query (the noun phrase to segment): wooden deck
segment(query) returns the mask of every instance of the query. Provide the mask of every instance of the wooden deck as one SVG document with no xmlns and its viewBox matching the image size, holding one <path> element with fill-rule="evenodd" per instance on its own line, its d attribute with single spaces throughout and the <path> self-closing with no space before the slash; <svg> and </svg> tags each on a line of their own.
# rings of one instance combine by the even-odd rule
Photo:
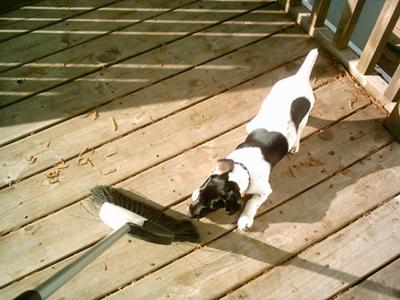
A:
<svg viewBox="0 0 400 300">
<path fill-rule="evenodd" d="M 0 187 L 0 299 L 11 299 L 24 290 L 38 285 L 110 232 L 90 205 L 89 189 L 99 183 L 139 192 L 178 214 L 186 214 L 190 194 L 205 178 L 216 160 L 230 152 L 245 136 L 244 126 L 257 112 L 263 98 L 274 82 L 295 72 L 309 50 L 319 46 L 272 1 L 218 1 L 162 0 L 118 1 L 114 0 L 72 1 L 50 1 L 44 0 L 0 15 Z M 273 171 L 271 179 L 273 194 L 259 210 L 253 229 L 248 232 L 239 232 L 234 226 L 238 216 L 226 216 L 223 211 L 212 214 L 196 223 L 201 235 L 201 244 L 177 243 L 170 246 L 155 245 L 126 236 L 53 295 L 51 299 L 367 299 L 400 299 L 400 147 L 381 124 L 386 112 L 322 50 L 311 78 L 317 100 L 304 134 L 299 153 L 285 158 Z"/>
</svg>

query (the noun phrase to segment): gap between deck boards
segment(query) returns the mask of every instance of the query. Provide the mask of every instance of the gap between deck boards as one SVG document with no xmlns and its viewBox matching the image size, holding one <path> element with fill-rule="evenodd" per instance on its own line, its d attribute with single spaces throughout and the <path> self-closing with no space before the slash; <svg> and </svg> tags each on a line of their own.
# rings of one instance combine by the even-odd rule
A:
<svg viewBox="0 0 400 300">
<path fill-rule="evenodd" d="M 275 266 L 248 284 L 229 294 L 223 299 L 240 299 L 245 297 L 256 299 L 268 294 L 267 299 L 328 299 L 346 287 L 356 283 L 373 272 L 391 262 L 400 252 L 400 248 L 396 246 L 396 241 L 399 237 L 399 233 L 396 234 L 396 223 L 392 223 L 400 204 L 400 195 L 380 203 L 372 209 L 367 211 L 358 219 L 328 236 L 323 240 L 307 248 L 280 266 Z M 285 288 L 281 288 L 284 281 Z"/>
<path fill-rule="evenodd" d="M 86 115 L 86 121 L 79 117 L 66 121 L 58 126 L 52 127 L 43 132 L 39 133 L 0 149 L 2 156 L 7 163 L 1 171 L 0 180 L 3 186 L 8 182 L 25 178 L 31 174 L 49 167 L 57 163 L 60 159 L 67 160 L 77 156 L 84 147 L 96 148 L 109 141 L 127 134 L 151 123 L 197 103 L 262 74 L 288 62 L 277 60 L 278 65 L 275 63 L 257 67 L 255 59 L 245 67 L 253 70 L 249 72 L 239 70 L 232 73 L 228 79 L 213 79 L 219 73 L 207 70 L 209 65 L 231 61 L 241 62 L 240 56 L 243 52 L 257 49 L 252 46 L 229 56 L 223 56 L 215 61 L 211 61 L 179 76 L 170 78 L 158 84 L 153 85 L 133 95 L 127 96 L 96 110 L 99 120 L 95 122 L 91 122 L 92 116 Z M 157 107 L 157 116 L 155 112 L 155 98 L 162 99 L 168 95 L 171 101 L 184 96 L 181 91 L 174 91 L 172 87 L 179 83 L 189 90 L 190 101 L 164 104 Z M 90 138 L 83 143 L 77 138 L 72 139 L 76 142 L 69 146 L 68 155 L 63 154 L 65 147 L 60 137 L 66 135 L 60 131 L 67 131 L 69 136 L 79 129 L 82 134 Z M 91 138 L 90 129 L 103 126 L 103 132 L 107 127 L 112 129 L 110 120 L 113 116 L 118 124 L 118 130 L 107 130 L 107 137 L 101 137 L 100 142 Z M 24 163 L 23 156 L 37 156 L 37 162 L 33 164 Z M 46 141 L 52 144 L 45 150 Z M 121 107 L 126 109 L 122 112 L 118 111 Z M 317 78 L 318 83 L 325 79 Z M 194 88 L 199 91 L 191 92 Z M 196 87 L 192 87 L 193 83 L 196 83 Z M 144 104 L 148 106 L 136 107 Z M 54 158 L 54 153 L 58 154 Z M 25 174 L 25 170 L 30 172 Z M 322 64 L 321 68 L 325 68 Z M 26 149 L 29 149 L 29 154 Z"/>
<path fill-rule="evenodd" d="M 69 1 L 57 1 L 58 7 L 65 7 L 63 15 L 56 18 L 53 16 L 49 15 L 49 9 L 41 10 L 43 9 L 33 9 L 35 8 L 47 7 L 44 5 L 55 5 L 55 1 L 29 1 L 25 0 L 26 3 L 33 2 L 32 5 L 25 5 L 16 9 L 0 14 L 1 20 L 4 21 L 2 25 L 2 30 L 0 34 L 0 42 L 4 42 L 32 32 L 32 31 L 47 27 L 64 21 L 71 18 L 89 13 L 89 12 L 94 11 L 102 7 L 107 6 L 121 0 L 96 0 L 97 4 L 95 7 L 82 7 L 80 10 L 84 12 L 79 12 L 79 10 L 72 9 L 68 9 Z M 27 22 L 30 28 L 19 29 L 15 30 L 10 28 L 10 32 L 7 32 L 7 27 L 14 27 L 16 24 L 19 28 L 23 22 Z M 40 19 L 41 24 L 37 26 L 31 25 L 32 19 Z M 27 8 L 31 9 L 34 16 L 26 17 Z M 43 20 L 38 17 L 42 17 L 41 12 L 45 17 Z M 15 1 L 9 0 L 9 2 L 17 2 Z M 9 24 L 6 23 L 8 18 Z M 92 6 L 94 1 L 91 1 Z M 58 9 L 55 10 L 59 13 Z M 51 20 L 53 19 L 59 19 L 57 20 Z"/>
<path fill-rule="evenodd" d="M 16 215 L 12 217 L 8 214 L 1 218 L 1 231 L 4 232 L 16 227 L 26 224 L 54 210 L 63 207 L 87 196 L 88 186 L 80 188 L 76 186 L 77 181 L 81 182 L 85 178 L 94 184 L 110 184 L 121 181 L 154 165 L 179 154 L 183 151 L 218 135 L 225 131 L 246 121 L 256 112 L 257 108 L 251 104 L 256 96 L 260 102 L 273 82 L 285 75 L 288 66 L 284 66 L 255 80 L 239 86 L 231 91 L 240 93 L 236 97 L 229 92 L 200 103 L 178 114 L 163 120 L 141 130 L 132 133 L 110 144 L 106 144 L 94 153 L 89 152 L 85 157 L 90 157 L 94 164 L 94 168 L 75 166 L 75 161 L 69 168 L 61 170 L 60 183 L 55 185 L 46 183 L 46 178 L 39 174 L 10 187 L 0 191 L 0 195 L 11 200 L 0 203 L 1 211 L 14 211 Z M 231 115 L 228 123 L 225 117 L 213 110 L 212 104 L 217 105 L 223 99 L 230 99 Z M 148 136 L 159 136 L 164 135 L 164 139 L 170 136 L 170 141 L 162 146 L 162 154 L 157 147 L 161 141 L 148 144 Z M 123 169 L 122 164 L 132 161 L 131 157 L 141 157 L 143 151 L 146 151 L 146 161 L 137 161 L 130 171 Z M 200 125 L 205 126 L 214 119 L 218 122 L 218 127 L 213 125 L 214 133 L 199 133 Z M 123 143 L 132 143 L 128 141 L 135 141 L 136 145 L 140 140 L 147 150 L 126 148 Z M 102 176 L 97 173 L 113 166 L 120 170 L 107 176 Z M 100 161 L 99 160 L 110 151 L 115 151 L 119 154 Z M 35 193 L 39 199 L 32 200 L 31 185 L 36 186 Z M 320 72 L 329 78 L 331 71 L 322 68 Z M 354 108 L 359 108 L 362 103 L 363 95 L 359 95 L 360 101 L 354 104 Z M 249 91 L 248 99 L 241 99 L 241 94 Z M 165 146 L 178 142 L 183 149 L 176 149 L 176 144 L 167 147 Z M 6 219 L 12 220 L 13 226 L 5 225 Z M 97 127 L 94 136 L 98 140 L 100 132 Z M 12 199 L 19 199 L 21 205 L 14 204 Z M 65 139 L 66 142 L 79 139 L 78 135 L 73 139 Z M 79 175 L 80 180 L 73 175 L 74 169 Z M 189 123 L 190 127 L 181 128 L 184 123 Z M 295 69 L 297 65 L 290 65 L 289 70 Z M 178 141 L 177 133 L 180 133 L 182 141 Z M 351 108 L 343 102 L 342 108 Z M 63 199 L 58 196 L 62 189 Z M 187 141 L 188 136 L 197 137 Z M 128 116 L 127 120 L 129 123 L 132 116 Z M 88 133 L 80 136 L 93 136 Z M 255 90 L 256 86 L 264 88 Z M 205 116 L 199 119 L 198 114 Z M 345 115 L 348 110 L 342 110 Z M 324 126 L 323 122 L 318 125 Z M 78 128 L 88 128 L 82 126 Z M 256 83 L 255 87 L 252 83 Z"/>
<path fill-rule="evenodd" d="M 39 103 L 33 101 L 35 97 L 28 100 L 31 105 L 27 107 L 27 102 L 18 103 L 12 106 L 5 107 L 0 111 L 0 115 L 7 119 L 1 122 L 11 124 L 19 123 L 14 126 L 10 126 L 2 131 L 2 144 L 8 144 L 17 139 L 38 130 L 43 130 L 68 120 L 80 112 L 86 112 L 96 108 L 96 106 L 102 106 L 109 103 L 108 108 L 114 108 L 120 111 L 122 103 L 118 105 L 122 100 L 126 105 L 128 100 L 135 105 L 135 100 L 131 99 L 129 95 L 112 102 L 109 99 L 109 90 L 106 82 L 106 88 L 101 84 L 100 92 L 96 92 L 96 88 L 88 89 L 84 97 L 74 95 L 80 91 L 76 90 L 71 91 L 71 86 L 60 86 L 64 90 L 62 100 L 58 98 L 58 102 L 48 105 L 47 99 L 36 99 Z M 242 47 L 231 49 L 234 57 L 237 57 L 246 50 L 259 47 L 267 41 L 261 37 L 261 39 L 250 43 L 247 47 Z M 166 95 L 157 91 L 155 95 L 152 95 L 153 99 L 148 99 L 150 95 L 144 96 L 152 105 L 154 101 L 166 101 L 165 96 L 169 98 L 171 93 L 167 91 Z M 200 74 L 210 72 L 210 75 L 216 75 L 220 70 L 214 69 L 208 70 L 201 66 L 195 68 L 192 74 L 199 73 L 198 77 L 203 77 L 208 74 Z M 233 62 L 243 64 L 231 72 L 243 72 L 249 63 L 255 64 L 254 58 L 247 63 L 241 58 L 234 58 L 239 60 Z M 225 85 L 233 81 L 228 78 L 219 79 L 219 92 L 228 88 L 223 86 L 225 80 Z M 176 102 L 183 96 L 189 96 L 193 98 L 194 95 L 182 95 L 182 91 L 174 91 L 175 97 L 168 100 Z M 233 63 L 232 61 L 228 62 L 229 55 L 225 56 L 217 57 L 214 63 L 222 63 L 225 59 L 225 63 Z M 62 104 L 64 101 L 69 108 L 73 101 L 74 105 L 74 114 L 68 113 L 69 110 L 65 111 Z M 247 77 L 256 76 L 253 74 L 263 66 L 255 66 L 254 70 L 248 70 Z M 203 92 L 205 87 L 203 86 L 197 87 L 190 87 L 191 82 L 189 82 L 189 91 L 193 90 L 193 88 L 197 89 L 196 93 Z M 274 43 L 280 34 L 275 34 L 268 43 Z M 21 116 L 12 112 L 21 106 L 21 110 L 16 110 L 24 113 Z M 35 124 L 29 122 L 37 119 L 40 118 Z M 24 123 L 17 121 L 23 117 Z M 216 83 L 209 80 L 211 85 L 216 85 Z M 267 59 L 260 59 L 259 63 Z M 139 103 L 145 104 L 142 99 Z M 232 84 L 234 85 L 240 83 L 240 81 Z M 139 120 L 149 122 L 150 120 Z M 290 34 L 290 29 L 286 34 Z M 300 37 L 297 41 L 298 43 L 301 39 Z M 158 87 L 163 85 L 161 82 Z M 208 79 L 202 79 L 203 82 Z M 212 60 L 207 61 L 209 64 Z M 299 52 L 297 56 L 301 56 Z M 196 81 L 196 78 L 191 79 Z M 138 89 L 143 89 L 143 86 Z M 176 77 L 172 77 L 171 80 Z M 92 85 L 95 83 L 89 83 Z"/>
<path fill-rule="evenodd" d="M 365 211 L 365 206 L 361 211 L 359 207 L 352 211 L 343 211 L 342 206 L 355 191 L 351 191 L 345 199 L 341 199 L 342 204 L 334 209 L 335 219 L 330 218 L 335 224 L 329 223 L 329 218 L 320 224 L 316 223 L 303 226 L 298 223 L 293 227 L 279 222 L 275 225 L 271 225 L 276 220 L 281 220 L 288 213 L 286 207 L 296 205 L 297 198 L 280 206 L 257 219 L 258 225 L 262 227 L 264 222 L 270 224 L 267 229 L 258 230 L 242 235 L 232 232 L 222 237 L 203 248 L 190 253 L 186 256 L 140 279 L 128 284 L 126 288 L 120 289 L 108 299 L 129 299 L 130 295 L 135 294 L 138 299 L 148 299 L 156 295 L 162 295 L 169 294 L 171 298 L 178 299 L 187 297 L 195 290 L 202 292 L 198 295 L 206 299 L 219 297 L 223 292 L 239 286 L 244 279 L 261 273 L 265 269 L 265 260 L 270 261 L 266 265 L 272 265 L 281 263 L 290 258 L 298 251 L 300 251 L 336 231 L 343 226 L 362 216 Z M 318 200 L 322 197 L 316 194 L 314 189 L 300 197 L 303 204 L 290 210 L 297 213 L 296 219 L 305 220 L 304 213 L 313 213 L 313 208 L 308 207 L 307 203 L 313 194 L 313 201 Z M 362 198 L 357 198 L 358 205 L 366 201 Z M 377 203 L 371 200 L 370 207 L 376 207 Z M 383 149 L 381 153 L 388 155 L 388 149 Z M 334 182 L 334 180 L 328 180 L 324 187 Z M 378 157 L 379 153 L 372 156 L 374 160 Z M 391 172 L 391 176 L 395 176 L 396 172 Z M 343 213 L 347 216 L 343 219 Z M 223 280 L 228 277 L 229 281 Z"/>
<path fill-rule="evenodd" d="M 145 19 L 140 23 L 130 26 L 121 31 L 117 31 L 113 33 L 57 53 L 46 58 L 38 60 L 32 63 L 6 73 L 0 74 L 0 78 L 27 78 L 27 81 L 6 81 L 5 88 L 16 94 L 14 98 L 8 96 L 7 102 L 13 102 L 17 103 L 35 96 L 40 97 L 51 97 L 48 91 L 80 78 L 102 70 L 116 64 L 127 63 L 126 61 L 142 54 L 162 48 L 163 51 L 170 43 L 181 40 L 198 32 L 215 27 L 220 24 L 272 4 L 264 3 L 234 3 L 233 7 L 238 8 L 237 12 L 227 12 L 223 17 L 215 18 L 208 22 L 201 23 L 202 14 L 194 13 L 192 22 L 180 24 L 177 19 L 178 24 L 162 23 L 163 19 L 171 19 L 178 18 L 183 13 L 178 9 L 172 10 L 152 20 Z M 134 34 L 135 46 L 127 47 L 127 37 L 130 29 Z M 185 5 L 187 10 L 203 7 L 203 2 Z M 209 9 L 217 8 L 222 5 L 217 2 L 209 2 Z M 179 26 L 180 30 L 177 34 L 166 34 L 174 28 L 174 26 Z M 40 80 L 30 82 L 29 78 L 33 74 Z M 156 35 L 146 35 L 146 32 L 154 32 L 160 32 Z M 160 59 L 152 61 L 156 65 L 160 65 Z M 50 77 L 57 80 L 45 80 Z M 280 9 L 275 4 L 275 10 Z M 160 53 L 161 58 L 166 53 Z M 114 97 L 118 95 L 108 95 Z M 288 21 L 290 19 L 285 15 Z"/>
<path fill-rule="evenodd" d="M 386 297 L 400 298 L 400 292 L 398 287 L 400 287 L 400 274 L 398 271 L 400 268 L 400 255 L 387 265 L 372 274 L 366 278 L 363 278 L 354 285 L 350 286 L 334 295 L 328 300 L 362 300 L 368 298 L 376 300 L 383 300 L 388 298 Z"/>
<path fill-rule="evenodd" d="M 301 188 L 305 185 L 303 184 L 305 183 L 294 186 L 294 188 L 297 188 L 301 187 Z M 315 137 L 314 140 L 316 139 L 317 141 L 321 138 L 318 137 Z M 286 168 L 284 172 L 284 173 L 288 174 L 286 173 L 288 172 Z M 269 204 L 272 205 L 273 200 L 271 200 Z M 181 209 L 179 209 L 181 212 L 182 210 L 182 205 L 178 205 L 181 207 Z M 279 185 L 277 185 L 278 190 L 279 189 Z M 301 176 L 303 175 L 299 174 L 297 175 Z M 329 151 L 325 150 L 326 151 L 328 152 Z M 293 160 L 292 163 L 294 163 Z M 328 171 L 326 172 L 331 172 L 329 171 Z M 291 177 L 290 174 L 289 177 Z M 273 204 L 276 205 L 276 203 Z M 287 166 L 286 167 L 287 169 Z"/>
<path fill-rule="evenodd" d="M 105 3 L 99 7 L 58 22 L 31 31 L 26 34 L 1 42 L 8 51 L 0 51 L 0 56 L 4 62 L 0 64 L 0 73 L 2 73 L 23 67 L 25 65 L 37 61 L 78 46 L 91 41 L 135 25 L 144 21 L 172 11 L 183 6 L 190 5 L 200 0 L 175 0 L 166 2 L 158 0 L 152 0 L 150 3 L 158 7 L 164 7 L 165 11 L 149 11 L 151 12 L 135 11 L 134 6 L 127 16 L 126 10 L 119 11 L 118 8 L 122 4 L 134 4 L 137 9 L 150 1 L 139 2 L 125 1 L 116 1 L 104 0 Z M 91 21 L 82 24 L 78 27 L 74 21 L 78 17 L 88 15 L 88 21 L 92 15 L 102 14 L 104 9 L 111 10 L 114 6 L 117 11 L 115 15 L 110 17 L 121 20 L 125 17 L 139 17 L 136 22 L 127 25 L 123 25 L 119 22 L 115 22 L 108 28 L 104 28 L 103 31 L 99 31 L 100 27 L 96 27 L 99 36 L 85 38 L 78 31 L 84 31 L 83 26 L 92 25 Z M 7 62 L 10 60 L 18 60 L 18 62 Z M 49 35 L 54 35 L 53 39 L 49 39 Z M 92 31 L 86 30 L 88 35 Z M 39 35 L 44 34 L 43 38 Z M 72 27 L 70 22 L 73 22 Z"/>
<path fill-rule="evenodd" d="M 375 129 L 370 132 L 369 131 L 361 133 L 359 132 L 354 135 L 350 136 L 357 140 L 359 139 L 363 141 L 362 143 L 367 143 L 366 141 L 369 136 L 369 138 L 378 139 L 374 143 L 374 150 L 371 150 L 372 146 L 371 144 L 369 149 L 368 144 L 362 145 L 367 146 L 367 149 L 363 149 L 362 151 L 365 151 L 358 159 L 349 164 L 349 161 L 354 160 L 350 153 L 349 154 L 347 165 L 342 163 L 340 160 L 334 162 L 339 169 L 335 172 L 328 170 L 319 166 L 312 166 L 316 169 L 313 171 L 324 173 L 323 177 L 324 176 L 328 176 L 310 187 L 297 194 L 291 196 L 290 200 L 294 197 L 301 197 L 300 193 L 304 193 L 305 190 L 307 194 L 314 190 L 318 188 L 318 184 L 322 184 L 326 181 L 331 180 L 332 176 L 341 176 L 346 173 L 347 168 L 353 169 L 364 161 L 367 161 L 368 157 L 372 157 L 378 162 L 378 166 L 382 162 L 380 157 L 378 153 L 386 153 L 385 150 L 390 149 L 395 146 L 392 144 L 388 145 L 391 140 L 384 134 L 380 136 L 375 134 L 381 129 Z M 234 133 L 237 134 L 236 139 L 240 139 L 242 135 L 239 130 L 242 130 L 241 124 L 246 120 L 242 120 L 242 123 L 239 123 L 227 131 L 223 131 L 213 137 L 212 137 L 201 142 L 206 144 L 196 144 L 196 150 L 189 150 L 187 149 L 184 151 L 169 157 L 165 158 L 168 161 L 162 160 L 158 161 L 156 165 L 152 165 L 148 168 L 141 171 L 142 173 L 135 174 L 135 177 L 127 177 L 123 179 L 127 180 L 117 185 L 129 187 L 135 184 L 135 180 L 138 178 L 143 178 L 147 175 L 144 174 L 149 174 L 155 170 L 160 170 L 164 164 L 170 164 L 170 167 L 173 167 L 173 161 L 178 160 L 181 156 L 185 156 L 199 149 L 203 149 L 204 153 L 203 154 L 207 161 L 207 165 L 212 163 L 215 157 L 215 152 L 209 157 L 210 153 L 207 147 L 214 144 L 214 140 L 209 140 L 215 138 L 218 140 L 223 140 L 230 136 Z M 204 251 L 202 250 L 197 250 L 190 245 L 183 245 L 176 248 L 177 251 L 181 250 L 180 256 L 176 256 L 177 252 L 172 251 L 167 255 L 162 257 L 160 262 L 158 261 L 149 267 L 150 266 L 145 266 L 144 269 L 148 268 L 149 272 L 141 275 L 142 276 L 136 279 L 147 280 L 146 277 L 142 277 L 146 274 L 149 274 L 150 277 L 159 272 L 163 272 L 161 268 L 165 266 L 169 269 L 171 264 L 179 263 L 184 260 L 188 257 L 192 255 L 197 255 L 198 251 Z M 11 289 L 13 289 L 12 293 L 15 292 L 14 288 L 16 287 L 20 289 L 24 289 L 24 284 L 31 284 L 35 285 L 35 280 L 42 280 L 36 278 L 48 278 L 49 273 L 53 272 L 53 267 L 51 267 L 54 263 L 64 259 L 64 256 L 56 258 L 53 262 L 41 261 L 39 263 L 40 267 L 36 267 L 39 272 L 35 273 L 32 273 L 36 271 L 34 269 L 31 273 L 25 273 L 25 277 L 27 274 L 31 274 L 31 275 L 20 281 L 12 283 L 13 284 L 7 286 L 4 290 L 0 291 L 0 294 L 10 292 Z M 83 201 L 78 204 L 74 204 L 56 213 L 52 213 L 45 218 L 39 220 L 6 236 L 7 238 L 12 235 L 16 235 L 22 232 L 23 233 L 28 235 L 30 234 L 34 235 L 35 232 L 38 233 L 40 228 L 35 227 L 38 223 L 43 224 L 65 214 L 69 210 L 77 208 Z M 173 196 L 169 199 L 173 199 L 170 205 L 175 205 L 174 208 L 176 208 L 180 211 L 184 213 L 185 206 L 184 202 L 177 203 L 186 197 L 189 191 L 181 192 L 181 195 L 175 195 L 180 192 L 175 191 L 176 187 L 174 182 L 174 184 L 171 183 L 171 190 L 166 191 L 166 193 L 171 193 Z M 202 234 L 206 235 L 208 239 L 206 244 L 212 243 L 210 244 L 218 243 L 220 238 L 226 239 L 226 237 L 230 235 L 234 235 L 234 232 L 232 231 L 232 227 L 228 222 L 227 225 L 221 227 L 223 233 L 224 229 L 226 231 L 222 235 L 217 231 L 221 229 L 217 229 L 210 235 L 214 234 L 214 239 L 205 232 L 203 230 Z M 285 206 L 288 200 L 284 201 L 280 203 L 275 201 L 275 199 L 272 199 L 268 209 L 265 207 L 263 212 L 259 214 L 258 220 L 265 220 L 265 214 L 277 214 L 281 215 L 281 213 L 276 211 L 278 207 Z M 335 124 L 334 126 L 328 125 L 327 130 L 318 134 L 318 138 L 325 141 L 330 139 L 329 133 L 333 131 L 336 126 L 341 126 L 340 123 L 336 123 L 340 120 L 343 120 L 343 122 L 347 122 L 347 116 L 337 120 L 329 124 Z M 90 237 L 94 242 L 108 231 L 105 227 L 100 225 L 101 226 L 95 226 L 98 228 L 94 232 L 94 237 Z M 125 253 L 124 245 L 127 245 L 124 243 L 129 243 L 129 240 L 125 239 L 120 244 L 116 246 L 116 253 L 120 254 Z M 76 292 L 79 296 L 79 293 L 83 293 L 86 297 L 91 295 L 91 291 L 79 291 L 79 282 L 80 281 L 76 280 L 71 283 L 74 286 L 78 286 Z M 128 278 L 122 279 L 120 280 L 125 280 L 125 284 L 118 283 L 113 287 L 115 292 L 117 287 L 126 286 L 128 290 L 132 288 L 132 286 L 128 286 L 130 282 Z M 104 267 L 103 265 L 98 265 L 92 266 L 90 270 L 97 270 L 96 274 L 101 272 Z M 354 115 L 362 116 L 364 111 L 369 111 L 368 109 L 360 110 L 362 108 L 366 106 L 363 106 L 353 110 L 358 112 Z M 296 171 L 293 176 L 304 176 L 301 166 L 298 170 L 296 166 Z M 316 145 L 315 139 L 318 139 L 315 135 L 304 141 L 306 145 L 310 144 L 311 139 Z M 283 163 L 285 168 L 292 166 L 296 163 L 297 160 L 285 163 Z M 98 293 L 101 295 L 106 295 L 103 293 L 110 293 L 100 289 L 107 289 L 107 287 L 100 287 Z M 127 291 L 126 289 L 111 296 L 111 298 L 117 297 Z M 151 180 L 149 180 L 146 187 L 150 190 L 150 188 L 153 183 Z M 58 267 L 71 259 L 71 257 L 61 262 L 56 266 Z M 303 188 L 304 186 L 304 182 L 303 184 L 293 187 L 294 189 Z M 283 189 L 285 188 L 283 184 L 277 184 L 278 189 Z M 71 241 L 73 243 L 79 243 L 81 238 L 82 237 L 75 237 L 79 240 Z M 290 175 L 290 171 L 281 172 L 286 176 Z M 111 282 L 111 280 L 107 281 L 107 276 L 110 276 L 106 274 L 103 278 L 106 282 Z M 179 179 L 183 182 L 187 181 L 184 175 L 183 177 Z M 165 180 L 169 176 L 168 171 L 165 171 Z M 223 146 L 230 145 L 231 141 L 226 141 L 226 145 Z M 66 225 L 68 226 L 68 222 L 71 220 L 64 220 Z M 307 156 L 303 156 L 302 159 L 306 159 L 307 164 Z M 114 183 L 121 181 L 113 179 Z M 86 248 L 91 242 L 86 242 Z M 82 276 L 89 276 L 89 274 L 82 274 Z M 41 259 L 40 256 L 37 256 L 38 261 Z M 371 155 L 371 152 L 379 151 Z M 175 172 L 179 173 L 179 167 Z M 267 218 L 265 222 L 269 222 L 269 218 Z M 203 173 L 205 174 L 206 171 L 204 167 Z M 186 108 L 184 111 L 178 111 L 181 113 L 185 112 Z M 365 112 L 364 116 L 369 116 Z M 381 143 L 386 139 L 386 143 Z M 321 154 L 324 150 L 319 149 L 318 151 L 322 151 Z M 301 159 L 298 157 L 299 161 L 301 164 Z M 199 177 L 198 172 L 195 176 Z M 311 133 L 310 129 L 308 134 L 312 134 Z M 327 125 L 323 121 L 322 124 Z M 324 174 L 328 172 L 330 175 Z M 70 216 L 73 220 L 74 216 Z M 143 244 L 139 243 L 139 247 Z M 388 193 L 391 191 L 384 191 Z M 33 243 L 37 241 L 32 240 Z M 175 261 L 173 258 L 175 254 Z M 314 242 L 318 241 L 317 238 Z M 153 248 L 148 248 L 148 250 L 152 249 Z M 67 256 L 72 254 L 68 253 Z M 196 184 L 193 181 L 192 184 Z M 165 259 L 163 263 L 162 259 Z M 165 262 L 166 259 L 169 262 Z M 231 130 L 235 127 L 236 129 Z M 293 199 L 289 202 L 294 201 Z M 354 127 L 355 129 L 359 127 Z M 379 144 L 381 146 L 376 146 Z M 212 225 L 212 223 L 207 225 Z M 253 233 L 248 233 L 251 235 Z M 79 251 L 78 249 L 74 251 Z M 143 261 L 139 263 L 144 263 Z M 118 280 L 117 278 L 115 279 L 113 280 Z M 21 284 L 22 282 L 22 288 L 20 284 Z M 361 151 L 360 148 L 358 151 Z M 198 153 L 199 156 L 201 153 Z M 68 292 L 65 294 L 68 295 Z M 179 258 L 183 258 L 182 260 Z M 115 261 L 111 265 L 116 262 Z M 204 148 L 202 147 L 207 146 Z M 85 222 L 82 223 L 85 224 Z M 26 230 L 26 232 L 23 231 Z M 28 283 L 25 282 L 28 281 Z M 114 258 L 115 259 L 119 258 Z"/>
</svg>

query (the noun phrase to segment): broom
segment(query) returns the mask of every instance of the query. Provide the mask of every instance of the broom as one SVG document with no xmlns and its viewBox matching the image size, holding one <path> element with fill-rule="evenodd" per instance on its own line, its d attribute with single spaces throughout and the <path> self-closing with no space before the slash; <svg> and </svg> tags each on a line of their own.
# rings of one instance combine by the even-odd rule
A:
<svg viewBox="0 0 400 300">
<path fill-rule="evenodd" d="M 65 267 L 34 289 L 26 291 L 15 298 L 15 300 L 36 300 L 45 299 L 78 273 L 111 246 L 125 234 L 129 234 L 140 239 L 150 242 L 167 245 L 175 241 L 182 241 L 199 242 L 199 235 L 191 221 L 187 219 L 181 220 L 177 220 L 167 215 L 159 209 L 148 204 L 149 200 L 138 194 L 132 193 L 132 197 L 128 197 L 118 190 L 104 186 L 95 186 L 91 191 L 92 200 L 95 205 L 100 208 L 99 215 L 103 222 L 115 230 L 114 232 L 96 244 L 75 261 Z"/>
</svg>

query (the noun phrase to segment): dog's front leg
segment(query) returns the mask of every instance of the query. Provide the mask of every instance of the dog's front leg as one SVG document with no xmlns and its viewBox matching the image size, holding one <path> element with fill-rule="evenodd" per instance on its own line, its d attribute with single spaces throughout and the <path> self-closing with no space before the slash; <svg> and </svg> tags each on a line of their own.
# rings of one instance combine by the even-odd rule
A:
<svg viewBox="0 0 400 300">
<path fill-rule="evenodd" d="M 271 194 L 272 190 L 268 183 L 268 185 L 265 190 L 261 193 L 257 194 L 253 194 L 251 198 L 248 200 L 242 213 L 241 214 L 237 224 L 238 224 L 238 228 L 241 230 L 245 230 L 251 228 L 253 224 L 254 218 L 256 214 L 259 207 L 266 201 L 270 194 Z"/>
</svg>

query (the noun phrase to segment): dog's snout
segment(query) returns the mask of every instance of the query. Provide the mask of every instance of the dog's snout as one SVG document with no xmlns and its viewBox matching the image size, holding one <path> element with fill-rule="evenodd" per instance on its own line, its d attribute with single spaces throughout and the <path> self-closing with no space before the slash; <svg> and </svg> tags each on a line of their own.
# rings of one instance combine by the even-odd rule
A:
<svg viewBox="0 0 400 300">
<path fill-rule="evenodd" d="M 189 216 L 192 218 L 198 218 L 198 219 L 204 216 L 207 212 L 208 211 L 206 207 L 203 206 L 199 203 L 194 203 L 196 202 L 192 203 L 191 203 L 189 207 Z"/>
</svg>

